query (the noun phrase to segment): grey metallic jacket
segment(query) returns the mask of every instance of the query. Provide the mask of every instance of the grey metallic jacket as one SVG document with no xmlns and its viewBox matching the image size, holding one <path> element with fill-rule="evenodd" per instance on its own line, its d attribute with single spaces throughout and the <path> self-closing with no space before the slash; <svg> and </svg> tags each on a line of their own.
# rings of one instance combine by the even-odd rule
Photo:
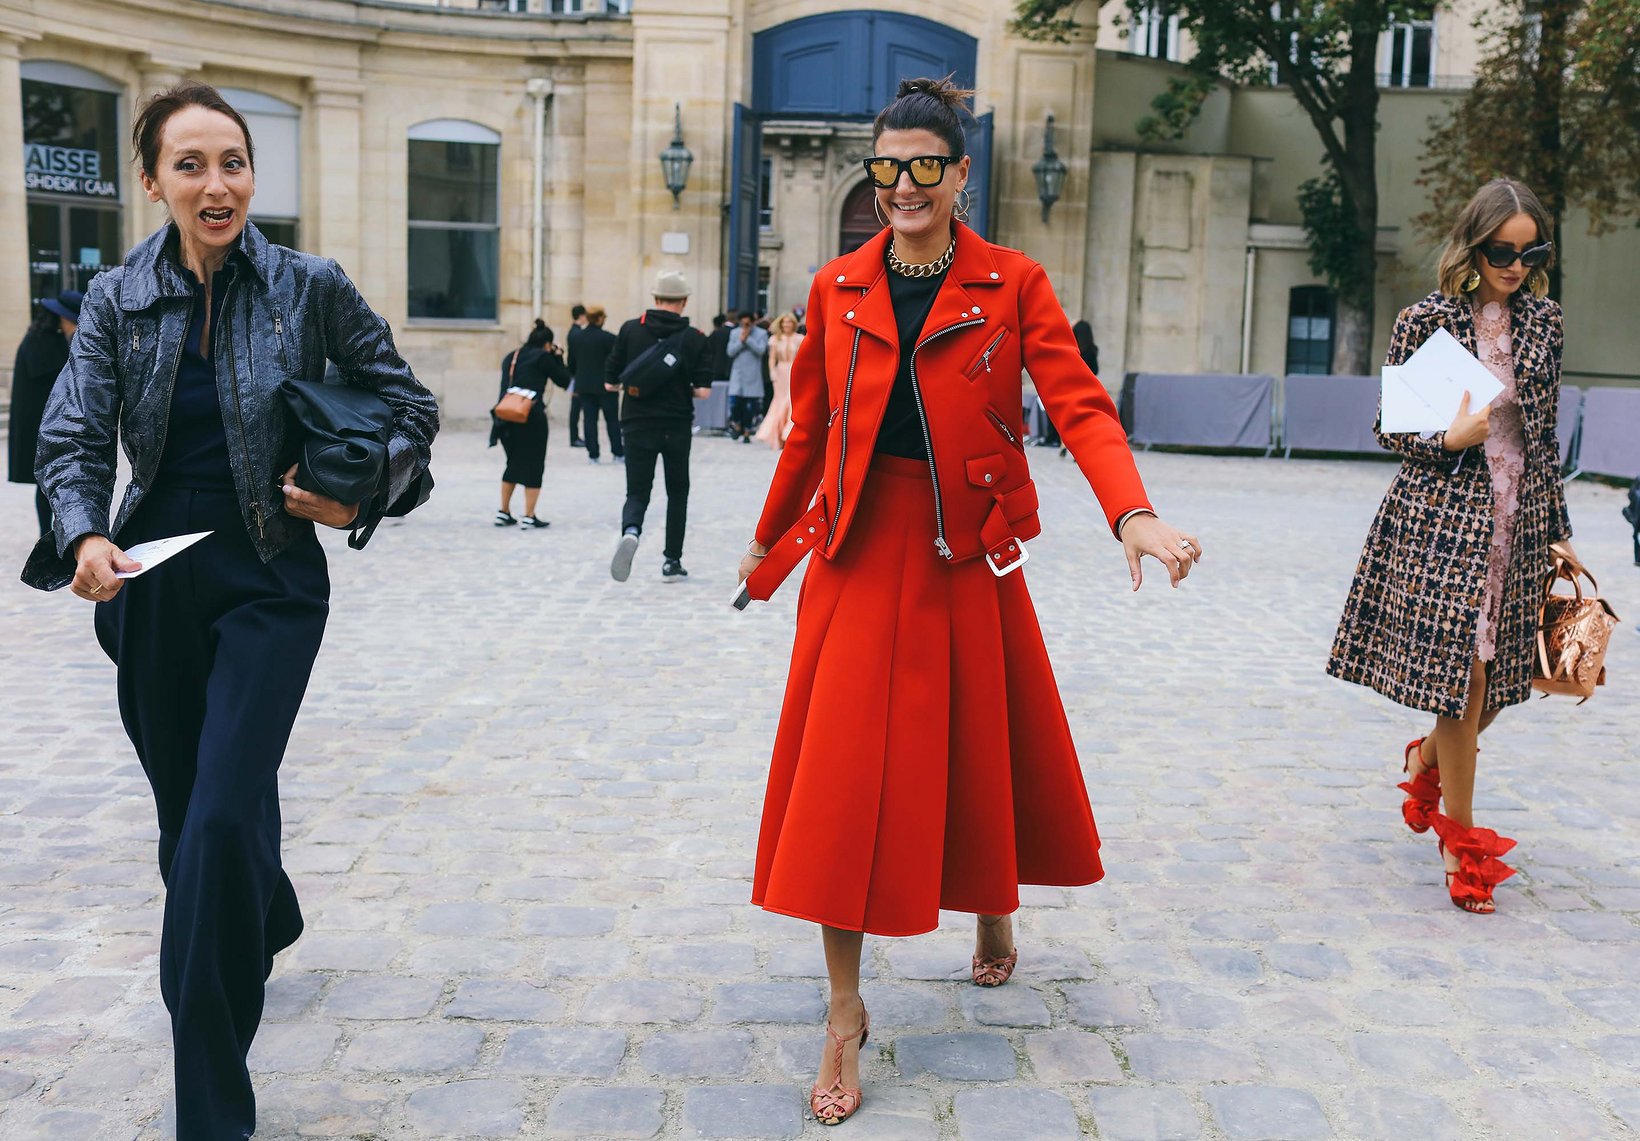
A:
<svg viewBox="0 0 1640 1141">
<path fill-rule="evenodd" d="M 397 352 L 387 321 L 373 312 L 336 262 L 271 244 L 248 223 L 233 256 L 240 267 L 214 320 L 212 351 L 234 482 L 249 536 L 263 562 L 271 560 L 313 525 L 285 513 L 277 480 L 288 457 L 286 407 L 277 390 L 284 379 L 320 380 L 327 360 L 335 362 L 345 383 L 377 393 L 395 412 L 389 446 L 387 500 L 397 499 L 426 468 L 439 422 L 437 404 Z M 73 542 L 88 533 L 116 537 L 153 484 L 165 443 L 172 395 L 191 310 L 192 290 L 176 260 L 173 227 L 168 225 L 131 250 L 121 266 L 97 275 L 85 295 L 71 354 L 48 399 L 39 435 L 35 475 L 54 513 L 54 533 L 40 540 L 25 565 L 22 581 L 45 591 L 66 586 L 74 572 Z M 131 480 L 116 516 L 109 518 L 116 473 L 116 435 L 130 460 Z"/>
</svg>

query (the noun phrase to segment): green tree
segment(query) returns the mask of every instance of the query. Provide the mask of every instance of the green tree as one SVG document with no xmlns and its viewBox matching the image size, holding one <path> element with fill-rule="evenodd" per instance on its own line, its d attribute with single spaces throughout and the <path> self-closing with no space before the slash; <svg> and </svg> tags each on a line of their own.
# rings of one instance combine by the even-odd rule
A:
<svg viewBox="0 0 1640 1141">
<path fill-rule="evenodd" d="M 1162 0 L 1194 42 L 1195 54 L 1152 105 L 1154 113 L 1140 124 L 1141 135 L 1175 138 L 1189 126 L 1207 95 L 1219 84 L 1286 84 L 1312 124 L 1323 147 L 1324 173 L 1302 185 L 1299 206 L 1310 245 L 1312 270 L 1326 279 L 1338 296 L 1338 316 L 1333 371 L 1360 375 L 1370 371 L 1369 349 L 1374 317 L 1375 249 L 1379 207 L 1376 174 L 1379 38 L 1395 19 L 1429 17 L 1430 0 Z M 1027 37 L 1065 40 L 1076 31 L 1079 0 L 1016 0 L 1013 28 Z M 1132 12 L 1153 6 L 1140 0 L 1126 0 Z"/>
<path fill-rule="evenodd" d="M 1481 16 L 1485 50 L 1474 84 L 1445 119 L 1432 122 L 1420 184 L 1431 189 L 1431 206 L 1416 222 L 1433 241 L 1441 239 L 1475 188 L 1493 177 L 1510 176 L 1534 188 L 1550 215 L 1557 250 L 1565 251 L 1561 239 L 1565 215 L 1576 208 L 1587 212 L 1590 234 L 1609 232 L 1624 220 L 1640 217 L 1640 0 L 1538 0 Z M 1562 265 L 1550 270 L 1552 295 L 1560 296 Z"/>
</svg>

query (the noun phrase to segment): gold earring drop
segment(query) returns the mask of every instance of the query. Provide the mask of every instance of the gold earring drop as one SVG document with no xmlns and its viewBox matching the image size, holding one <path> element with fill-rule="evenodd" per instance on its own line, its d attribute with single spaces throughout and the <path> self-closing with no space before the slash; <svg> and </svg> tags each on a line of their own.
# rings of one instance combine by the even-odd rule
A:
<svg viewBox="0 0 1640 1141">
<path fill-rule="evenodd" d="M 1477 270 L 1472 269 L 1466 278 L 1462 282 L 1460 287 L 1462 292 L 1469 293 L 1476 291 L 1481 283 L 1481 277 Z"/>
<path fill-rule="evenodd" d="M 885 218 L 880 207 L 880 203 L 875 194 L 872 196 L 874 212 L 881 225 L 885 228 L 890 226 L 889 220 Z"/>
</svg>

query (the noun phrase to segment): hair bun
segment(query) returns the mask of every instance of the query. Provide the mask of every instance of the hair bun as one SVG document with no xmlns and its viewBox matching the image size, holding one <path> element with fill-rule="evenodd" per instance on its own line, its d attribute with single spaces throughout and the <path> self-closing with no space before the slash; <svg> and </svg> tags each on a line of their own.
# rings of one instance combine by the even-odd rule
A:
<svg viewBox="0 0 1640 1141">
<path fill-rule="evenodd" d="M 544 321 L 542 319 L 538 318 L 534 320 L 534 328 L 538 329 L 542 329 L 546 328 Z"/>
<path fill-rule="evenodd" d="M 974 95 L 974 91 L 961 88 L 955 83 L 953 74 L 940 79 L 923 77 L 901 80 L 895 98 L 921 94 L 934 98 L 954 110 L 962 110 L 966 108 L 967 100 Z"/>
</svg>

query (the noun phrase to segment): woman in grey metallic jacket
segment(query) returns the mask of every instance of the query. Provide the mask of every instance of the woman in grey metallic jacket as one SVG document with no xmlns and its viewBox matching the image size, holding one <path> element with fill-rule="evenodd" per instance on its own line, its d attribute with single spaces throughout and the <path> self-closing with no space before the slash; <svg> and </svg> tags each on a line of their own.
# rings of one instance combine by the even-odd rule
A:
<svg viewBox="0 0 1640 1141">
<path fill-rule="evenodd" d="M 314 525 L 356 526 L 366 505 L 340 503 L 295 487 L 279 385 L 286 379 L 317 379 L 332 360 L 345 383 L 376 392 L 394 411 L 385 502 L 399 499 L 425 472 L 438 422 L 436 403 L 397 352 L 390 332 L 334 262 L 269 244 L 245 218 L 254 187 L 252 141 L 243 119 L 210 86 L 185 82 L 148 100 L 133 129 L 144 191 L 166 205 L 171 221 L 89 285 L 73 350 L 44 412 L 35 471 L 54 512 L 54 528 L 28 559 L 24 581 L 96 602 L 96 636 L 117 667 L 120 715 L 156 797 L 159 865 L 166 892 L 159 981 L 173 1026 L 178 1141 L 249 1137 L 255 1128 L 255 1104 L 246 1064 L 274 955 L 295 941 L 304 925 L 292 885 L 281 865 L 277 772 L 322 639 L 330 582 Z M 205 531 L 209 535 L 140 579 L 119 577 L 140 569 L 124 549 L 136 543 Z M 110 519 L 117 440 L 130 460 L 131 480 L 117 515 Z"/>
</svg>

